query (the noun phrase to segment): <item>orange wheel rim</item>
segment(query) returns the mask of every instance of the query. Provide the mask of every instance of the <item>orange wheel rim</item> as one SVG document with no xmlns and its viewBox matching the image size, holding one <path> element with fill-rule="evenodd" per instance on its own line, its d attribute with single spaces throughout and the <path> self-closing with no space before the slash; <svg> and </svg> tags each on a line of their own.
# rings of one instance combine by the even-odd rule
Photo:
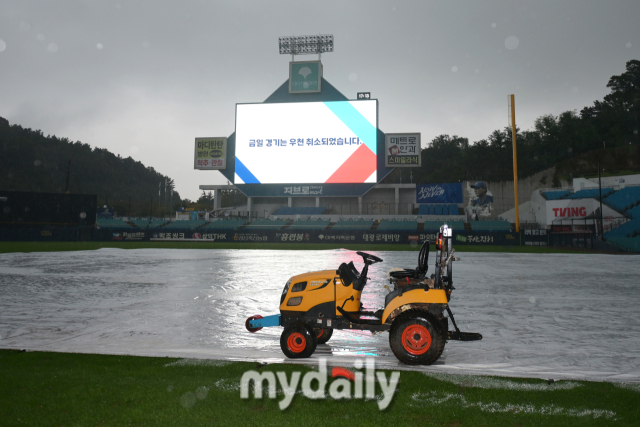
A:
<svg viewBox="0 0 640 427">
<path fill-rule="evenodd" d="M 293 333 L 288 337 L 287 342 L 288 347 L 292 352 L 296 353 L 300 353 L 305 349 L 306 345 L 306 341 L 305 337 L 301 334 L 296 332 L 297 333 Z"/>
<path fill-rule="evenodd" d="M 421 325 L 412 325 L 404 329 L 402 336 L 402 343 L 405 350 L 412 355 L 421 355 L 428 351 L 431 345 L 431 336 L 427 328 Z"/>
<path fill-rule="evenodd" d="M 319 337 L 323 336 L 324 332 L 324 329 L 320 329 L 318 335 L 317 333 L 317 338 L 321 338 Z"/>
</svg>

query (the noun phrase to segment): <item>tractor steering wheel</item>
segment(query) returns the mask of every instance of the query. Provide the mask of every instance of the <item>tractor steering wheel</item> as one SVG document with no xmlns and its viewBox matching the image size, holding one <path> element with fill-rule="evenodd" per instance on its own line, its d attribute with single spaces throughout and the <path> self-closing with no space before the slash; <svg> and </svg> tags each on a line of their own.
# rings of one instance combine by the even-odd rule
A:
<svg viewBox="0 0 640 427">
<path fill-rule="evenodd" d="M 365 264 L 372 264 L 384 261 L 382 259 L 376 256 L 366 253 L 357 251 L 356 254 L 362 257 Z"/>
<path fill-rule="evenodd" d="M 418 260 L 419 261 L 418 268 L 421 274 L 425 274 L 428 270 L 428 263 L 430 243 L 427 239 L 423 244 L 419 253 Z"/>
</svg>

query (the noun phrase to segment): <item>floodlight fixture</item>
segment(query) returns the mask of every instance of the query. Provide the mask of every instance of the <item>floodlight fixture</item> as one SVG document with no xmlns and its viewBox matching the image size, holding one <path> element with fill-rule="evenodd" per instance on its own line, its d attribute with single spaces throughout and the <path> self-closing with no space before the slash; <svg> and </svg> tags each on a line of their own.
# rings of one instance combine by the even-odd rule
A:
<svg viewBox="0 0 640 427">
<path fill-rule="evenodd" d="M 287 36 L 279 38 L 279 54 L 291 54 L 292 56 L 306 54 L 316 54 L 321 55 L 321 53 L 329 52 L 333 52 L 333 48 L 334 44 L 333 35 L 323 35 L 297 36 Z"/>
</svg>

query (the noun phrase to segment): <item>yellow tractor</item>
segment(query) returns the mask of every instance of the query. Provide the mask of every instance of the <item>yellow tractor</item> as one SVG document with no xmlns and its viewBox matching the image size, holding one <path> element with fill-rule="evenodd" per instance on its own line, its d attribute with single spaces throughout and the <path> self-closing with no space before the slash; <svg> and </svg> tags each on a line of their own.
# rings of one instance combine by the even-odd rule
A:
<svg viewBox="0 0 640 427">
<path fill-rule="evenodd" d="M 383 261 L 379 257 L 363 252 L 356 252 L 363 260 L 364 266 L 359 273 L 353 262 L 341 264 L 337 270 L 327 270 L 307 273 L 295 276 L 288 280 L 280 297 L 280 314 L 265 317 L 253 316 L 247 319 L 245 325 L 250 332 L 256 332 L 264 327 L 273 326 L 284 326 L 279 345 L 288 358 L 306 358 L 313 354 L 318 344 L 324 344 L 330 339 L 334 329 L 344 330 L 353 329 L 381 332 L 388 331 L 391 349 L 399 360 L 407 364 L 428 365 L 436 361 L 441 355 L 447 340 L 473 341 L 483 339 L 479 333 L 460 332 L 449 307 L 453 287 L 452 264 L 456 260 L 452 243 L 452 231 L 445 223 L 440 229 L 435 242 L 436 249 L 435 272 L 427 277 L 430 242 L 425 240 L 419 253 L 417 269 L 394 269 L 389 272 L 389 280 L 393 288 L 386 296 L 384 308 L 375 311 L 364 308 L 361 302 L 361 295 L 368 279 L 367 275 L 370 266 Z M 455 331 L 448 331 L 448 319 L 452 320 Z"/>
</svg>

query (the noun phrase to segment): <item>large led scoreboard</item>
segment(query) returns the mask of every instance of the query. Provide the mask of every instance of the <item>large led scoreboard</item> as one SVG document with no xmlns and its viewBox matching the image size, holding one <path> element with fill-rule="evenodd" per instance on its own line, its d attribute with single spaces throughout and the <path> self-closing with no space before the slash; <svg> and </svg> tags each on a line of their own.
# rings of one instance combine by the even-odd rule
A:
<svg viewBox="0 0 640 427">
<path fill-rule="evenodd" d="M 322 79 L 322 91 L 318 93 L 301 94 L 288 92 L 288 80 L 262 103 L 236 103 L 235 132 L 226 139 L 225 166 L 218 170 L 242 192 L 249 197 L 362 196 L 394 169 L 385 165 L 385 134 L 378 129 L 378 101 L 374 99 L 350 100 L 337 90 L 327 80 Z"/>
<path fill-rule="evenodd" d="M 377 182 L 377 100 L 290 103 L 236 104 L 234 184 L 360 184 Z"/>
</svg>

